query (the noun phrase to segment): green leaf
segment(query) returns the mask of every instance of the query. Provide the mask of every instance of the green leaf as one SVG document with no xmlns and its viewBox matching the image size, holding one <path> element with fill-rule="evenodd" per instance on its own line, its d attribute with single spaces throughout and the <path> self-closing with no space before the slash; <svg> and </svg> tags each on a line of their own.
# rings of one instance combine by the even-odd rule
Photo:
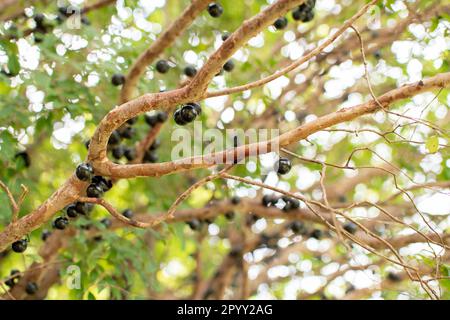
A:
<svg viewBox="0 0 450 320">
<path fill-rule="evenodd" d="M 437 136 L 432 136 L 428 138 L 426 142 L 426 147 L 429 153 L 435 153 L 438 151 L 439 147 L 439 140 Z"/>
</svg>

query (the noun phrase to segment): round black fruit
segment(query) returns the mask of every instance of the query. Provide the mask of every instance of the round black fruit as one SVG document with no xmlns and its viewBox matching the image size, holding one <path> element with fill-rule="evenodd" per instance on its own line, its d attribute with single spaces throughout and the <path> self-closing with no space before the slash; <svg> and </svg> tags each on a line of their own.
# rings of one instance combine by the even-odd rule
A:
<svg viewBox="0 0 450 320">
<path fill-rule="evenodd" d="M 303 17 L 302 15 L 301 21 L 305 23 L 312 21 L 314 18 L 314 12 L 313 10 L 309 10 L 305 12 L 304 11 Z"/>
<path fill-rule="evenodd" d="M 66 207 L 66 213 L 68 217 L 72 218 L 76 218 L 78 215 L 78 213 L 76 209 L 76 205 L 74 204 L 72 204 Z"/>
<path fill-rule="evenodd" d="M 229 211 L 225 213 L 225 218 L 228 220 L 233 220 L 235 215 L 236 214 L 232 211 Z"/>
<path fill-rule="evenodd" d="M 131 139 L 135 136 L 136 132 L 136 129 L 130 126 L 127 126 L 120 131 L 120 136 L 125 139 Z"/>
<path fill-rule="evenodd" d="M 46 229 L 45 229 L 42 231 L 41 238 L 44 242 L 45 241 L 51 236 L 51 231 L 50 231 Z"/>
<path fill-rule="evenodd" d="M 43 14 L 39 13 L 38 13 L 36 14 L 35 14 L 33 18 L 37 26 L 42 26 L 44 25 L 45 17 Z"/>
<path fill-rule="evenodd" d="M 26 285 L 25 289 L 26 293 L 30 295 L 35 294 L 38 290 L 39 289 L 37 284 L 34 282 L 28 282 Z"/>
<path fill-rule="evenodd" d="M 88 181 L 92 178 L 93 174 L 93 170 L 92 166 L 88 163 L 81 163 L 76 169 L 76 175 L 78 179 L 84 181 Z"/>
<path fill-rule="evenodd" d="M 113 185 L 111 180 L 107 179 L 102 176 L 94 176 L 92 179 L 92 183 L 97 185 L 103 192 L 105 192 L 109 191 L 112 187 Z"/>
<path fill-rule="evenodd" d="M 174 112 L 173 116 L 175 123 L 181 126 L 186 124 L 187 123 L 182 117 L 181 113 L 181 109 L 182 108 L 178 109 Z"/>
<path fill-rule="evenodd" d="M 319 229 L 315 229 L 311 232 L 310 237 L 312 238 L 316 238 L 314 239 L 320 240 L 322 238 L 323 234 L 323 232 Z"/>
<path fill-rule="evenodd" d="M 352 234 L 354 234 L 357 230 L 357 226 L 356 224 L 352 222 L 347 222 L 349 223 L 344 224 L 343 229 L 348 232 Z"/>
<path fill-rule="evenodd" d="M 181 116 L 184 121 L 184 122 L 189 123 L 193 121 L 194 121 L 198 114 L 196 109 L 193 105 L 187 104 L 182 107 L 180 112 Z"/>
<path fill-rule="evenodd" d="M 191 229 L 195 231 L 200 229 L 201 227 L 201 223 L 198 219 L 194 219 L 192 220 L 187 222 L 187 223 Z"/>
<path fill-rule="evenodd" d="M 129 161 L 133 161 L 136 157 L 137 156 L 135 148 L 131 148 L 127 147 L 125 150 L 124 154 L 127 160 Z"/>
<path fill-rule="evenodd" d="M 230 36 L 231 35 L 227 32 L 224 32 L 221 36 L 222 41 L 226 41 Z"/>
<path fill-rule="evenodd" d="M 125 150 L 123 146 L 121 145 L 117 146 L 112 149 L 112 155 L 115 159 L 120 160 L 124 155 Z"/>
<path fill-rule="evenodd" d="M 28 245 L 28 241 L 26 239 L 22 239 L 12 243 L 11 247 L 13 251 L 17 253 L 21 253 L 25 251 L 26 250 Z"/>
<path fill-rule="evenodd" d="M 165 60 L 158 60 L 156 64 L 156 69 L 158 72 L 163 74 L 168 72 L 170 68 L 170 67 L 167 61 Z"/>
<path fill-rule="evenodd" d="M 288 21 L 286 17 L 281 17 L 276 20 L 273 25 L 277 30 L 280 30 L 286 28 Z"/>
<path fill-rule="evenodd" d="M 201 107 L 199 103 L 191 102 L 190 102 L 185 105 L 189 105 L 193 107 L 197 113 L 197 115 L 199 115 L 203 112 L 202 111 Z"/>
<path fill-rule="evenodd" d="M 191 65 L 184 67 L 184 74 L 189 77 L 194 77 L 196 75 L 197 71 L 195 67 Z"/>
<path fill-rule="evenodd" d="M 134 214 L 132 210 L 131 209 L 127 209 L 123 211 L 122 214 L 125 217 L 129 219 L 132 219 Z"/>
<path fill-rule="evenodd" d="M 86 194 L 88 197 L 99 198 L 103 195 L 103 191 L 97 184 L 93 184 L 93 183 L 89 185 L 86 190 Z"/>
<path fill-rule="evenodd" d="M 304 234 L 306 230 L 306 229 L 303 223 L 299 221 L 294 221 L 290 224 L 290 228 L 294 233 L 299 234 Z"/>
<path fill-rule="evenodd" d="M 119 132 L 116 130 L 114 130 L 111 135 L 108 141 L 108 145 L 115 145 L 119 144 L 121 140 L 121 136 Z"/>
<path fill-rule="evenodd" d="M 54 228 L 59 230 L 63 230 L 68 226 L 69 222 L 69 220 L 67 218 L 63 217 L 57 217 L 53 222 L 53 226 Z"/>
<path fill-rule="evenodd" d="M 124 84 L 125 82 L 125 76 L 121 74 L 115 74 L 112 76 L 111 83 L 115 86 L 119 86 Z"/>
<path fill-rule="evenodd" d="M 227 72 L 231 72 L 234 68 L 235 66 L 233 60 L 229 60 L 223 65 L 223 69 Z"/>
<path fill-rule="evenodd" d="M 112 221 L 108 218 L 104 218 L 99 222 L 105 226 L 105 228 L 110 228 L 112 225 Z"/>
<path fill-rule="evenodd" d="M 286 158 L 280 158 L 278 162 L 278 167 L 277 172 L 282 175 L 286 174 L 290 171 L 292 166 L 290 160 Z"/>
<path fill-rule="evenodd" d="M 234 205 L 236 205 L 240 203 L 241 201 L 240 197 L 236 196 L 233 196 L 231 199 L 231 203 Z"/>
<path fill-rule="evenodd" d="M 81 215 L 85 215 L 89 214 L 90 209 L 89 205 L 93 205 L 89 203 L 80 202 L 76 202 L 75 205 L 75 209 L 77 213 Z"/>
<path fill-rule="evenodd" d="M 210 16 L 215 18 L 220 17 L 223 13 L 223 8 L 220 4 L 216 3 L 210 3 L 208 7 L 208 12 L 210 15 Z"/>
<path fill-rule="evenodd" d="M 143 159 L 144 163 L 156 163 L 159 159 L 159 158 L 156 152 L 154 151 L 147 150 L 144 154 L 144 155 Z"/>
</svg>

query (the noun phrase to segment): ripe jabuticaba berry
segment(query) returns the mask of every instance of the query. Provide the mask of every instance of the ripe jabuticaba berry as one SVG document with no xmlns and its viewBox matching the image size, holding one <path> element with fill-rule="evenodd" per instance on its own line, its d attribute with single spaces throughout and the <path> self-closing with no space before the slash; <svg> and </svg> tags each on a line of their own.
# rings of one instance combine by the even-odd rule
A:
<svg viewBox="0 0 450 320">
<path fill-rule="evenodd" d="M 380 59 L 382 57 L 381 52 L 380 50 L 376 50 L 373 54 L 376 59 Z"/>
<path fill-rule="evenodd" d="M 99 185 L 93 183 L 89 185 L 86 190 L 86 194 L 88 197 L 99 198 L 103 195 L 103 191 Z"/>
<path fill-rule="evenodd" d="M 191 229 L 195 231 L 200 229 L 202 224 L 198 219 L 194 219 L 187 222 L 187 223 Z"/>
<path fill-rule="evenodd" d="M 160 139 L 155 139 L 155 140 L 152 144 L 149 149 L 153 151 L 154 150 L 158 149 L 160 147 L 161 143 Z"/>
<path fill-rule="evenodd" d="M 198 114 L 196 109 L 193 105 L 187 104 L 182 107 L 180 112 L 181 116 L 186 123 L 190 123 L 190 122 L 194 121 Z"/>
<path fill-rule="evenodd" d="M 187 123 L 183 118 L 181 114 L 181 109 L 182 108 L 178 109 L 174 112 L 173 116 L 175 123 L 181 126 L 187 124 Z"/>
<path fill-rule="evenodd" d="M 299 221 L 294 221 L 290 224 L 290 228 L 294 233 L 299 234 L 305 234 L 306 230 L 306 229 L 303 223 Z"/>
<path fill-rule="evenodd" d="M 14 270 L 11 270 L 9 278 L 4 282 L 5 284 L 6 285 L 11 288 L 15 286 L 15 284 L 17 284 L 21 276 L 20 275 L 20 271 L 16 269 L 12 269 Z"/>
<path fill-rule="evenodd" d="M 240 197 L 236 196 L 233 196 L 231 199 L 231 203 L 234 205 L 236 205 L 240 203 L 241 201 Z"/>
<path fill-rule="evenodd" d="M 124 146 L 120 145 L 116 146 L 112 149 L 112 155 L 115 159 L 120 160 L 124 155 L 125 150 Z"/>
<path fill-rule="evenodd" d="M 147 150 L 144 154 L 144 155 L 143 159 L 144 163 L 156 163 L 159 159 L 159 158 L 156 152 L 154 151 Z"/>
<path fill-rule="evenodd" d="M 229 211 L 224 214 L 226 215 L 224 215 L 227 220 L 232 220 L 234 218 L 235 214 L 233 211 Z"/>
<path fill-rule="evenodd" d="M 210 3 L 208 6 L 208 12 L 210 15 L 210 16 L 215 18 L 220 17 L 223 13 L 223 8 L 220 4 L 216 3 Z"/>
<path fill-rule="evenodd" d="M 53 227 L 56 229 L 60 230 L 64 230 L 68 225 L 69 224 L 69 220 L 65 217 L 57 217 L 53 222 Z"/>
<path fill-rule="evenodd" d="M 233 247 L 232 247 L 229 253 L 230 256 L 235 258 L 241 256 L 243 252 L 243 248 L 242 245 L 237 245 Z"/>
<path fill-rule="evenodd" d="M 97 185 L 103 192 L 105 192 L 109 191 L 112 187 L 112 181 L 101 176 L 94 176 L 92 179 L 92 183 Z"/>
<path fill-rule="evenodd" d="M 45 241 L 51 236 L 51 231 L 50 231 L 46 229 L 45 229 L 42 231 L 41 238 L 44 242 Z"/>
<path fill-rule="evenodd" d="M 319 240 L 322 238 L 323 234 L 323 232 L 319 229 L 315 229 L 310 233 L 310 237 Z"/>
<path fill-rule="evenodd" d="M 344 224 L 343 229 L 348 232 L 352 234 L 354 234 L 357 230 L 357 225 L 355 223 L 351 222 L 348 222 Z"/>
<path fill-rule="evenodd" d="M 197 71 L 195 67 L 191 65 L 184 67 L 184 74 L 189 77 L 194 77 L 196 75 Z"/>
<path fill-rule="evenodd" d="M 274 23 L 273 26 L 278 30 L 284 29 L 287 26 L 288 22 L 287 18 L 285 17 L 280 17 L 282 18 L 278 18 Z"/>
<path fill-rule="evenodd" d="M 152 127 L 156 125 L 158 123 L 158 119 L 156 114 L 150 115 L 147 114 L 143 117 L 145 118 L 145 122 L 150 126 Z"/>
<path fill-rule="evenodd" d="M 292 166 L 290 161 L 289 159 L 280 157 L 280 158 L 278 161 L 278 167 L 277 172 L 282 175 L 286 174 L 290 171 Z"/>
<path fill-rule="evenodd" d="M 120 131 L 120 136 L 125 139 L 131 139 L 135 136 L 136 132 L 136 129 L 130 126 L 127 126 Z"/>
<path fill-rule="evenodd" d="M 347 201 L 347 197 L 345 195 L 341 195 L 338 197 L 338 201 L 341 203 L 346 203 Z"/>
<path fill-rule="evenodd" d="M 157 115 L 157 118 L 158 122 L 163 123 L 168 120 L 168 116 L 167 112 L 163 111 L 158 111 L 156 115 Z"/>
<path fill-rule="evenodd" d="M 186 106 L 188 105 L 193 107 L 197 113 L 197 115 L 200 115 L 202 113 L 202 109 L 199 103 L 191 102 L 190 102 L 186 104 Z"/>
<path fill-rule="evenodd" d="M 156 69 L 158 72 L 163 74 L 168 72 L 170 68 L 170 67 L 167 61 L 165 60 L 158 60 L 156 64 Z"/>
<path fill-rule="evenodd" d="M 120 131 L 114 130 L 111 135 L 108 141 L 108 145 L 114 145 L 119 144 L 121 140 L 121 136 L 119 132 Z"/>
<path fill-rule="evenodd" d="M 91 205 L 90 203 L 78 202 L 77 202 L 73 205 L 75 205 L 75 210 L 76 210 L 78 214 L 85 215 L 87 215 L 89 212 L 89 205 Z"/>
<path fill-rule="evenodd" d="M 121 74 L 114 74 L 111 79 L 111 83 L 115 86 L 119 86 L 124 84 L 125 82 L 125 76 Z"/>
<path fill-rule="evenodd" d="M 130 119 L 129 118 L 126 122 L 128 123 L 126 124 L 133 125 L 138 121 L 138 117 L 134 117 Z"/>
<path fill-rule="evenodd" d="M 88 181 L 92 178 L 93 174 L 93 170 L 92 166 L 88 163 L 83 163 L 79 165 L 78 165 L 76 169 L 76 175 L 79 180 L 84 181 Z"/>
<path fill-rule="evenodd" d="M 400 282 L 402 279 L 400 275 L 396 273 L 392 272 L 389 272 L 387 275 L 388 280 L 392 281 L 393 282 Z"/>
<path fill-rule="evenodd" d="M 30 295 L 35 294 L 38 290 L 39 289 L 37 284 L 34 282 L 28 282 L 26 285 L 25 289 L 26 293 Z"/>
<path fill-rule="evenodd" d="M 81 23 L 85 25 L 90 25 L 91 23 L 90 21 L 86 16 L 82 16 L 81 19 Z"/>
<path fill-rule="evenodd" d="M 44 26 L 45 16 L 43 14 L 39 13 L 38 13 L 34 15 L 33 19 L 35 22 L 37 26 Z"/>
<path fill-rule="evenodd" d="M 132 161 L 136 158 L 137 154 L 136 153 L 136 149 L 134 148 L 127 147 L 125 150 L 124 154 L 126 158 L 128 161 Z"/>
<path fill-rule="evenodd" d="M 23 239 L 16 241 L 12 243 L 11 247 L 13 251 L 17 253 L 21 253 L 25 251 L 26 250 L 28 245 L 28 241 L 26 239 Z"/>
<path fill-rule="evenodd" d="M 75 204 L 72 204 L 66 207 L 66 213 L 68 217 L 72 218 L 76 218 L 78 216 L 78 212 L 77 212 Z"/>
<path fill-rule="evenodd" d="M 223 32 L 225 33 L 222 33 L 221 37 L 222 41 L 226 41 L 229 37 L 231 35 L 227 32 Z"/>
<path fill-rule="evenodd" d="M 108 218 L 104 218 L 99 222 L 102 224 L 107 228 L 110 228 L 112 224 L 112 221 Z"/>
<path fill-rule="evenodd" d="M 228 60 L 223 66 L 223 68 L 226 72 L 230 72 L 234 69 L 235 65 L 234 66 L 234 61 L 230 59 L 231 60 Z"/>
<path fill-rule="evenodd" d="M 297 199 L 288 197 L 289 196 L 283 196 L 282 199 L 285 203 L 285 206 L 283 207 L 283 211 L 286 211 L 298 209 L 300 205 L 299 201 Z"/>
<path fill-rule="evenodd" d="M 262 204 L 267 207 L 267 206 L 271 206 L 269 205 L 275 206 L 279 199 L 276 195 L 272 194 L 268 195 L 264 195 L 262 199 Z"/>
<path fill-rule="evenodd" d="M 305 11 L 302 16 L 300 20 L 305 23 L 312 21 L 314 18 L 314 11 L 312 10 L 307 10 L 309 11 Z"/>
<path fill-rule="evenodd" d="M 18 158 L 22 159 L 24 166 L 28 168 L 30 166 L 31 162 L 30 156 L 29 155 L 26 151 L 21 151 L 23 152 L 19 152 L 15 155 L 15 159 L 19 159 Z"/>
<path fill-rule="evenodd" d="M 132 210 L 131 209 L 127 209 L 123 211 L 122 214 L 125 217 L 129 219 L 133 219 L 132 218 L 134 214 Z"/>
</svg>

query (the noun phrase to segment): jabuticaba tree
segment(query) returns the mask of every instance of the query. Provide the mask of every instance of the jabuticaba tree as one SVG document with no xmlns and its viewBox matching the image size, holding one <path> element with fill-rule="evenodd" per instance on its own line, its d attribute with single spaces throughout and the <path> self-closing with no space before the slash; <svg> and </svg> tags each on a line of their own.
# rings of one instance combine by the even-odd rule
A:
<svg viewBox="0 0 450 320">
<path fill-rule="evenodd" d="M 234 299 L 264 298 L 279 299 L 450 299 L 449 261 L 450 169 L 448 134 L 450 128 L 449 5 L 440 1 L 252 0 L 248 1 L 172 0 L 154 2 L 132 1 L 91 0 L 79 7 L 58 1 L 35 2 L 9 1 L 0 5 L 0 294 L 3 299 Z M 245 137 L 231 136 L 231 143 L 210 149 L 211 137 L 199 137 L 203 145 L 200 154 L 186 154 L 175 160 L 176 132 L 190 137 L 200 127 L 226 135 L 231 129 L 248 130 L 279 129 L 279 134 L 250 143 Z"/>
</svg>

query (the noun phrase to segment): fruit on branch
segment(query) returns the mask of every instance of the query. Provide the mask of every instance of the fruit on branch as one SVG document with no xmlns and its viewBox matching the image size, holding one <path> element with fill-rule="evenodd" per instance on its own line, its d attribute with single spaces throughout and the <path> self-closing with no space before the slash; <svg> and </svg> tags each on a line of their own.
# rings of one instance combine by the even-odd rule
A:
<svg viewBox="0 0 450 320">
<path fill-rule="evenodd" d="M 144 155 L 143 159 L 144 163 L 155 163 L 160 159 L 155 151 L 147 150 L 144 154 Z"/>
<path fill-rule="evenodd" d="M 130 209 L 125 209 L 122 213 L 123 216 L 129 219 L 132 219 L 134 214 L 132 210 Z"/>
<path fill-rule="evenodd" d="M 20 271 L 16 269 L 12 269 L 14 270 L 11 270 L 8 280 L 4 281 L 5 285 L 6 285 L 10 288 L 13 288 L 19 281 L 21 277 L 20 272 Z"/>
<path fill-rule="evenodd" d="M 118 160 L 122 158 L 124 155 L 125 150 L 124 146 L 120 145 L 119 145 L 115 147 L 114 147 L 111 152 L 113 157 Z"/>
<path fill-rule="evenodd" d="M 21 151 L 23 152 L 19 152 L 15 155 L 15 159 L 21 159 L 22 162 L 23 160 L 24 166 L 28 168 L 31 164 L 31 160 L 29 154 L 28 155 L 27 151 Z"/>
<path fill-rule="evenodd" d="M 65 217 L 57 217 L 53 222 L 53 226 L 55 229 L 62 230 L 66 229 L 69 223 L 69 220 Z"/>
<path fill-rule="evenodd" d="M 270 206 L 275 206 L 279 199 L 280 198 L 273 194 L 267 194 L 269 195 L 264 195 L 262 198 L 262 204 L 267 207 Z"/>
<path fill-rule="evenodd" d="M 347 197 L 344 195 L 340 195 L 338 198 L 338 202 L 342 203 L 346 203 L 347 201 Z"/>
<path fill-rule="evenodd" d="M 344 224 L 343 229 L 351 234 L 354 234 L 357 230 L 357 225 L 355 223 L 351 222 L 348 222 Z"/>
<path fill-rule="evenodd" d="M 202 222 L 201 221 L 197 219 L 192 219 L 194 220 L 191 220 L 187 222 L 186 222 L 191 229 L 191 230 L 195 231 L 200 230 L 201 226 L 202 226 Z"/>
<path fill-rule="evenodd" d="M 198 115 L 201 114 L 201 108 L 199 104 L 195 103 L 188 103 L 175 111 L 173 117 L 174 115 L 174 120 L 176 124 L 180 125 L 184 125 L 191 122 L 195 120 Z"/>
<path fill-rule="evenodd" d="M 287 27 L 288 21 L 286 17 L 279 17 L 273 24 L 273 25 L 277 30 L 281 30 Z"/>
<path fill-rule="evenodd" d="M 314 14 L 315 0 L 311 1 L 307 1 L 302 4 L 296 9 L 292 12 L 292 16 L 294 20 L 301 21 L 305 23 L 308 22 L 312 21 L 314 17 Z"/>
<path fill-rule="evenodd" d="M 52 233 L 47 229 L 45 229 L 42 231 L 41 238 L 44 242 L 45 241 L 50 237 Z"/>
<path fill-rule="evenodd" d="M 137 156 L 136 149 L 132 147 L 126 147 L 124 153 L 125 156 L 128 161 L 133 161 L 136 157 Z"/>
<path fill-rule="evenodd" d="M 122 74 L 114 74 L 111 79 L 111 83 L 115 86 L 119 86 L 124 84 L 125 82 L 125 76 Z"/>
<path fill-rule="evenodd" d="M 31 295 L 35 294 L 38 290 L 39 289 L 37 284 L 34 282 L 28 282 L 26 285 L 25 290 L 27 294 Z"/>
<path fill-rule="evenodd" d="M 320 240 L 322 238 L 323 234 L 322 230 L 318 229 L 314 229 L 310 234 L 310 237 L 315 239 Z"/>
<path fill-rule="evenodd" d="M 282 200 L 285 202 L 285 206 L 283 207 L 283 211 L 288 211 L 298 209 L 300 205 L 300 203 L 297 199 L 291 198 L 287 196 L 282 196 Z"/>
<path fill-rule="evenodd" d="M 79 180 L 84 181 L 88 181 L 92 178 L 94 171 L 93 172 L 93 167 L 88 163 L 83 163 L 79 165 L 78 165 L 76 169 L 76 176 Z"/>
<path fill-rule="evenodd" d="M 87 187 L 86 191 L 86 195 L 89 197 L 96 198 L 100 198 L 103 194 L 103 190 L 96 184 L 92 183 Z"/>
<path fill-rule="evenodd" d="M 223 13 L 223 8 L 220 4 L 216 3 L 211 3 L 208 5 L 208 9 L 207 9 L 210 16 L 215 18 L 220 17 Z"/>
<path fill-rule="evenodd" d="M 307 230 L 304 224 L 300 221 L 293 221 L 289 226 L 289 227 L 295 234 L 299 234 L 302 235 L 306 234 Z"/>
<path fill-rule="evenodd" d="M 184 67 L 184 74 L 189 77 L 194 77 L 196 75 L 197 71 L 195 67 L 191 65 Z"/>
<path fill-rule="evenodd" d="M 224 214 L 224 215 L 227 220 L 233 220 L 235 215 L 236 214 L 232 211 L 229 211 Z"/>
<path fill-rule="evenodd" d="M 156 64 L 156 68 L 157 72 L 164 74 L 168 72 L 170 68 L 170 67 L 167 61 L 165 60 L 158 60 Z"/>
<path fill-rule="evenodd" d="M 231 199 L 231 203 L 234 205 L 236 205 L 240 203 L 241 201 L 240 197 L 236 196 L 233 196 Z"/>
<path fill-rule="evenodd" d="M 28 240 L 26 239 L 21 239 L 12 243 L 11 247 L 13 251 L 14 252 L 19 253 L 23 253 L 27 248 L 28 244 Z"/>
<path fill-rule="evenodd" d="M 155 140 L 150 147 L 149 150 L 153 151 L 159 148 L 161 144 L 161 143 L 160 139 L 155 139 Z"/>
<path fill-rule="evenodd" d="M 136 132 L 136 129 L 131 126 L 127 126 L 123 128 L 122 129 L 120 132 L 120 136 L 124 139 L 131 139 L 135 136 Z"/>
<path fill-rule="evenodd" d="M 121 141 L 121 136 L 118 130 L 114 130 L 111 134 L 108 141 L 108 145 L 115 145 L 120 143 Z"/>
<path fill-rule="evenodd" d="M 99 222 L 105 226 L 105 228 L 110 228 L 112 226 L 112 222 L 111 219 L 107 218 L 104 218 Z"/>
<path fill-rule="evenodd" d="M 278 174 L 282 175 L 286 174 L 290 171 L 292 166 L 290 160 L 286 158 L 280 157 L 278 161 L 278 166 L 277 170 Z"/>
<path fill-rule="evenodd" d="M 231 60 L 228 60 L 223 66 L 223 68 L 226 72 L 230 72 L 234 69 L 235 65 L 234 66 L 234 61 L 230 59 Z"/>
<path fill-rule="evenodd" d="M 403 279 L 402 278 L 399 274 L 392 272 L 388 272 L 387 277 L 388 280 L 394 282 L 399 282 Z"/>
<path fill-rule="evenodd" d="M 94 176 L 91 181 L 92 183 L 97 185 L 103 192 L 105 192 L 109 191 L 112 187 L 112 181 L 101 176 Z"/>
<path fill-rule="evenodd" d="M 230 33 L 226 32 L 222 33 L 221 37 L 222 41 L 225 41 L 230 37 Z"/>
<path fill-rule="evenodd" d="M 76 218 L 78 215 L 78 211 L 77 213 L 76 205 L 74 204 L 72 204 L 66 207 L 66 213 L 69 218 Z"/>
<path fill-rule="evenodd" d="M 38 13 L 34 15 L 33 19 L 35 22 L 37 27 L 44 27 L 45 18 L 44 14 L 40 13 Z"/>
<path fill-rule="evenodd" d="M 155 113 L 150 115 L 151 114 L 147 114 L 143 117 L 145 118 L 145 122 L 151 127 L 152 127 L 159 123 L 163 123 L 167 120 L 168 116 L 166 112 L 162 111 L 159 111 Z"/>
<path fill-rule="evenodd" d="M 374 58 L 378 60 L 382 58 L 382 55 L 380 50 L 376 50 L 373 54 Z"/>
<path fill-rule="evenodd" d="M 134 125 L 138 120 L 138 117 L 134 117 L 132 118 L 127 120 L 126 123 L 130 125 Z"/>
</svg>

